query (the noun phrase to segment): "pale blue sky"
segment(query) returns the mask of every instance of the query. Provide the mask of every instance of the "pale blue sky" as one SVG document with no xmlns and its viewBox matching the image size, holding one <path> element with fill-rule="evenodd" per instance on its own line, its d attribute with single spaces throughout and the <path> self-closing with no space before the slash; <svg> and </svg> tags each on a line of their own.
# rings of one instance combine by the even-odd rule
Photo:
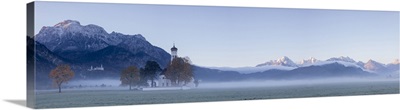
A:
<svg viewBox="0 0 400 110">
<path fill-rule="evenodd" d="M 276 59 L 283 56 L 287 56 L 296 62 L 310 57 L 314 57 L 321 60 L 325 60 L 332 57 L 347 56 L 365 62 L 370 59 L 385 63 L 391 62 L 399 58 L 399 12 L 365 11 L 323 10 L 299 9 L 248 8 L 230 7 L 178 6 L 148 5 L 116 4 L 63 3 L 47 2 L 36 2 L 35 17 L 36 35 L 42 26 L 52 26 L 67 19 L 76 20 L 80 21 L 82 25 L 93 24 L 101 26 L 109 33 L 113 31 L 128 34 L 141 34 L 152 44 L 160 47 L 169 52 L 174 41 L 178 49 L 178 56 L 189 56 L 194 64 L 204 66 L 227 66 L 231 67 L 250 66 L 254 66 L 263 62 Z"/>
</svg>

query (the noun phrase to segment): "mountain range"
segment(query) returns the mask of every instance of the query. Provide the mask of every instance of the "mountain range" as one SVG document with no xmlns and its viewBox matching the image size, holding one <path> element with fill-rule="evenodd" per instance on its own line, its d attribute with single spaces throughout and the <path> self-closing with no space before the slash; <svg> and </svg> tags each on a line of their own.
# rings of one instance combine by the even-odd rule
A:
<svg viewBox="0 0 400 110">
<path fill-rule="evenodd" d="M 225 70 L 213 69 L 202 67 L 196 66 L 194 67 L 196 78 L 209 82 L 232 81 L 260 80 L 302 80 L 332 78 L 358 78 L 373 77 L 378 75 L 363 70 L 363 69 L 357 67 L 345 65 L 337 62 L 330 63 L 321 65 L 315 65 L 303 67 L 300 67 L 290 70 L 271 69 L 263 71 L 245 74 L 235 71 Z"/>
<path fill-rule="evenodd" d="M 276 60 L 271 60 L 268 62 L 262 63 L 255 66 L 258 67 L 269 67 L 273 66 L 278 67 L 276 66 L 291 67 L 305 67 L 315 65 L 320 65 L 334 63 L 339 63 L 345 65 L 351 65 L 355 67 L 360 68 L 366 71 L 374 73 L 387 73 L 399 71 L 399 60 L 397 59 L 391 63 L 387 64 L 384 64 L 370 59 L 365 63 L 361 61 L 356 62 L 355 60 L 349 57 L 339 56 L 341 57 L 333 57 L 326 60 L 325 61 L 319 60 L 313 57 L 311 57 L 308 59 L 304 59 L 302 60 L 298 63 L 294 63 L 291 59 L 286 56 L 284 56 Z M 272 69 L 280 69 L 281 67 L 279 68 L 269 68 L 265 70 Z"/>
<path fill-rule="evenodd" d="M 292 63 L 293 61 L 289 57 L 284 56 L 276 60 L 271 60 L 268 62 L 260 64 L 254 67 L 238 67 L 234 68 L 230 67 L 205 67 L 195 66 L 195 72 L 199 79 L 203 79 L 214 82 L 223 81 L 251 80 L 280 80 L 303 79 L 333 78 L 343 78 L 345 77 L 360 78 L 380 76 L 398 78 L 399 72 L 399 60 L 395 60 L 394 62 L 388 64 L 384 64 L 371 60 L 365 63 L 359 61 L 357 62 L 349 57 L 336 57 L 330 58 L 326 60 L 319 60 L 313 57 L 306 59 L 301 60 L 299 63 Z"/>
</svg>

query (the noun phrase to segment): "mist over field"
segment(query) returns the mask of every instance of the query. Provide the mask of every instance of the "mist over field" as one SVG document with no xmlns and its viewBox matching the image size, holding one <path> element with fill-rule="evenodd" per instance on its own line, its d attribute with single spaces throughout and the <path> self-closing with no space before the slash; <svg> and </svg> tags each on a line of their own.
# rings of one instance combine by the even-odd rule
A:
<svg viewBox="0 0 400 110">
<path fill-rule="evenodd" d="M 95 85 L 99 86 L 103 85 L 103 84 L 107 86 L 114 86 L 112 87 L 119 86 L 121 83 L 122 82 L 118 79 L 100 79 L 96 80 L 75 80 L 71 81 L 64 85 L 69 86 L 80 86 L 78 85 L 85 86 L 97 86 Z"/>
<path fill-rule="evenodd" d="M 391 82 L 399 82 L 399 78 L 384 78 L 380 77 L 362 78 L 350 78 L 345 77 L 341 78 L 336 78 L 314 79 L 291 80 L 251 80 L 241 81 L 219 82 L 201 82 L 197 88 L 192 85 L 194 84 L 187 84 L 194 89 L 219 89 L 242 88 L 253 88 L 274 87 L 297 86 L 305 86 L 303 85 L 310 86 L 316 85 L 333 84 L 342 84 L 344 85 L 348 83 L 368 83 Z M 96 90 L 128 90 L 128 87 L 119 86 L 121 83 L 119 79 L 100 79 L 98 80 L 75 80 L 71 81 L 64 85 L 63 84 L 64 90 Z"/>
<path fill-rule="evenodd" d="M 314 85 L 335 84 L 357 83 L 371 83 L 378 82 L 376 83 L 383 82 L 395 82 L 400 80 L 398 79 L 394 79 L 374 78 L 327 78 L 325 79 L 319 79 L 299 80 L 266 80 L 262 81 L 260 80 L 233 82 L 219 82 L 209 83 L 205 82 L 200 84 L 199 88 L 210 88 L 214 89 L 223 88 L 244 88 L 261 87 L 259 88 L 266 87 L 272 87 L 287 86 Z"/>
</svg>

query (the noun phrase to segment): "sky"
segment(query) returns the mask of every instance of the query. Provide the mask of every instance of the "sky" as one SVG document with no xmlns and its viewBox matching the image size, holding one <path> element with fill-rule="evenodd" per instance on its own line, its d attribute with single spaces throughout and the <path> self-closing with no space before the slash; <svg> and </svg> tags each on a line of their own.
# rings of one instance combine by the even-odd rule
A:
<svg viewBox="0 0 400 110">
<path fill-rule="evenodd" d="M 163 49 L 169 53 L 174 42 L 178 50 L 178 56 L 188 56 L 195 65 L 219 67 L 234 67 L 253 66 L 268 61 L 277 59 L 283 56 L 287 56 L 295 62 L 313 57 L 323 61 L 332 57 L 347 56 L 359 61 L 367 62 L 370 59 L 383 63 L 389 63 L 399 58 L 400 49 L 399 20 L 399 12 L 393 11 L 367 11 L 333 10 L 299 9 L 267 8 L 219 7 L 195 6 L 149 5 L 119 4 L 83 3 L 36 2 L 35 13 L 35 33 L 37 34 L 43 26 L 52 26 L 67 19 L 80 21 L 81 25 L 94 24 L 103 27 L 109 34 L 113 31 L 129 35 L 138 34 L 142 34 L 150 43 Z"/>
</svg>

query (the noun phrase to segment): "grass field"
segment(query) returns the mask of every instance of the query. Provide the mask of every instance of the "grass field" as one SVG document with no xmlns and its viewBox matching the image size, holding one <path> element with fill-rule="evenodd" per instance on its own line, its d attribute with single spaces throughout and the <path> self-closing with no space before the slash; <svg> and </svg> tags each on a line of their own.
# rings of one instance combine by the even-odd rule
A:
<svg viewBox="0 0 400 110">
<path fill-rule="evenodd" d="M 37 92 L 36 99 L 36 107 L 41 108 L 75 107 L 94 106 L 130 105 L 139 104 L 149 104 L 172 103 L 194 102 L 215 101 L 244 100 L 266 99 L 289 98 L 311 97 L 330 96 L 366 95 L 379 94 L 399 94 L 399 81 L 382 81 L 380 82 L 360 82 L 348 83 L 315 84 L 295 85 L 289 86 L 261 87 L 239 88 L 226 88 L 222 89 L 210 88 L 198 88 L 187 90 L 161 91 L 130 91 L 121 89 L 117 90 L 87 90 L 65 91 L 63 93 L 49 92 Z"/>
</svg>

